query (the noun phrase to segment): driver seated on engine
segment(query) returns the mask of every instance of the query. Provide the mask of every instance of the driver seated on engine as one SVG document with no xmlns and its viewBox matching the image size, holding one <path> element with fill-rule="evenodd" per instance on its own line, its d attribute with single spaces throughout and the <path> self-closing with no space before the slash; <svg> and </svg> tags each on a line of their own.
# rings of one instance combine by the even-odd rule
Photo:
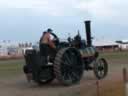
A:
<svg viewBox="0 0 128 96">
<path fill-rule="evenodd" d="M 43 32 L 43 34 L 40 39 L 40 47 L 39 45 L 40 49 L 40 54 L 43 60 L 43 63 L 47 64 L 48 63 L 47 59 L 48 61 L 48 53 L 49 47 L 55 49 L 56 47 L 52 39 L 51 40 L 51 35 L 52 29 L 49 28 L 46 32 Z"/>
</svg>

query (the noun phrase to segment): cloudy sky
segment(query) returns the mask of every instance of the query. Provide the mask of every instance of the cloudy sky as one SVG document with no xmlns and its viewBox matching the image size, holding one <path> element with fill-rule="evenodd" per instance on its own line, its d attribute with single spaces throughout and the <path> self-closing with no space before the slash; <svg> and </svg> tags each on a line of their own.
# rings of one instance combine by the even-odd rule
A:
<svg viewBox="0 0 128 96">
<path fill-rule="evenodd" d="M 7 40 L 28 41 L 37 41 L 42 33 L 42 32 L 48 28 L 52 28 L 57 35 L 62 38 L 65 38 L 70 33 L 71 37 L 72 36 L 76 35 L 78 28 L 80 31 L 80 33 L 84 39 L 85 33 L 84 20 L 91 20 L 92 30 L 93 37 L 97 40 L 113 40 L 128 39 L 128 31 L 127 33 L 128 25 L 128 11 L 127 13 L 128 5 L 128 1 L 126 0 L 0 0 L 0 40 Z"/>
</svg>

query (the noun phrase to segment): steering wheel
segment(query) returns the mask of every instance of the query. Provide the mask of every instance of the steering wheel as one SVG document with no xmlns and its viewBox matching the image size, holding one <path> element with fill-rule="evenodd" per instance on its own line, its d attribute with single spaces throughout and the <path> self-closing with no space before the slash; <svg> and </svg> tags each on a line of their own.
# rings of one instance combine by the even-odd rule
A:
<svg viewBox="0 0 128 96">
<path fill-rule="evenodd" d="M 54 33 L 50 33 L 53 37 L 53 41 L 56 46 L 58 45 L 60 41 L 59 40 L 58 36 Z"/>
</svg>

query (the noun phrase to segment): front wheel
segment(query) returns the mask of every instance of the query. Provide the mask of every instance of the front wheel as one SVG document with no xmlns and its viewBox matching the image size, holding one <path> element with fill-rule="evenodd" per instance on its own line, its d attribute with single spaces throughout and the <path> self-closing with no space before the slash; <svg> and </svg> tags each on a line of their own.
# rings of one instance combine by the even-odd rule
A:
<svg viewBox="0 0 128 96">
<path fill-rule="evenodd" d="M 94 73 L 97 79 L 103 79 L 105 76 L 106 78 L 106 76 L 108 72 L 108 65 L 107 61 L 103 58 L 98 58 L 94 64 Z"/>
</svg>

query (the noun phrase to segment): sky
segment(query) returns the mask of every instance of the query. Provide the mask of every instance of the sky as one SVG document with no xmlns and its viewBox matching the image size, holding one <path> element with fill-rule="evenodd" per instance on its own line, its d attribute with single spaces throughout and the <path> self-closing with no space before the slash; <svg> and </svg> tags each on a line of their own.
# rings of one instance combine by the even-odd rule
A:
<svg viewBox="0 0 128 96">
<path fill-rule="evenodd" d="M 127 13 L 128 5 L 128 1 L 126 0 L 0 0 L 0 40 L 24 41 L 32 41 L 30 42 L 38 41 L 43 31 L 47 30 L 47 28 L 52 28 L 57 35 L 61 38 L 66 39 L 69 35 L 73 37 L 77 34 L 77 30 L 79 30 L 81 35 L 82 35 L 82 38 L 85 38 L 85 28 L 84 21 L 87 20 L 91 20 L 91 25 L 92 35 L 94 38 L 94 40 L 115 40 L 113 41 L 127 39 L 128 41 L 128 31 L 127 33 L 128 25 L 128 11 Z"/>
</svg>

